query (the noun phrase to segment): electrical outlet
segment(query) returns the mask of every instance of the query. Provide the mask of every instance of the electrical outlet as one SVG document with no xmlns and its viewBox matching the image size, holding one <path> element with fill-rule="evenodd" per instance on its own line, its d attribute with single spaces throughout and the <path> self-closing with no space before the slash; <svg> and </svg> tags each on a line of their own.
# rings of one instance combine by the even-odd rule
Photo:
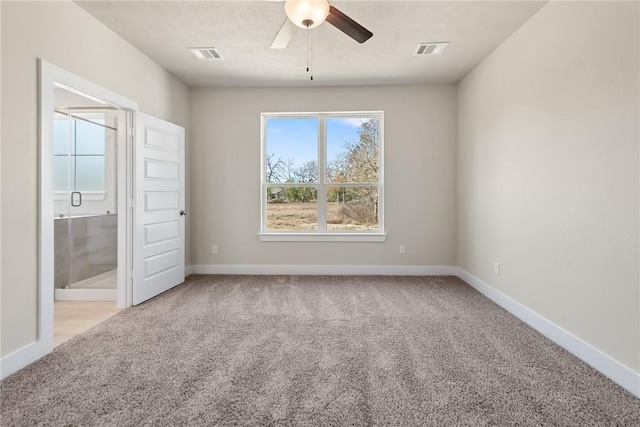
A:
<svg viewBox="0 0 640 427">
<path fill-rule="evenodd" d="M 500 263 L 496 262 L 494 264 L 494 271 L 496 275 L 500 275 Z"/>
<path fill-rule="evenodd" d="M 218 246 L 216 245 L 212 245 L 211 248 L 211 253 L 213 254 L 217 254 L 218 252 Z"/>
<path fill-rule="evenodd" d="M 401 254 L 405 254 L 406 250 L 405 252 L 405 245 L 400 245 L 399 249 L 399 253 Z"/>
</svg>

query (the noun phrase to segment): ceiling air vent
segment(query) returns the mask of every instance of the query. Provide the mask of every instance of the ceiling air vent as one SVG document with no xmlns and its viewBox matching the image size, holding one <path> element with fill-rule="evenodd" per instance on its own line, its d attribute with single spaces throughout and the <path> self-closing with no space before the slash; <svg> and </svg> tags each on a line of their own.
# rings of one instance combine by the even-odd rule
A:
<svg viewBox="0 0 640 427">
<path fill-rule="evenodd" d="M 222 60 L 223 58 L 219 51 L 214 47 L 209 47 L 205 48 L 187 48 L 197 59 L 214 60 Z"/>
<path fill-rule="evenodd" d="M 448 42 L 438 42 L 436 43 L 420 43 L 415 51 L 414 55 L 418 56 L 427 55 L 441 55 L 449 44 Z"/>
</svg>

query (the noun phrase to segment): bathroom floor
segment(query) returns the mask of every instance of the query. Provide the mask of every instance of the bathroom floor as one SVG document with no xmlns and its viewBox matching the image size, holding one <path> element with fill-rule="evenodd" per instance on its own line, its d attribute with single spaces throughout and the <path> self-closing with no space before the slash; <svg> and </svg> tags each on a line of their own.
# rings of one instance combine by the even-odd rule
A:
<svg viewBox="0 0 640 427">
<path fill-rule="evenodd" d="M 103 321 L 120 311 L 122 309 L 116 308 L 116 301 L 55 301 L 54 308 L 54 346 L 57 346 Z"/>
</svg>

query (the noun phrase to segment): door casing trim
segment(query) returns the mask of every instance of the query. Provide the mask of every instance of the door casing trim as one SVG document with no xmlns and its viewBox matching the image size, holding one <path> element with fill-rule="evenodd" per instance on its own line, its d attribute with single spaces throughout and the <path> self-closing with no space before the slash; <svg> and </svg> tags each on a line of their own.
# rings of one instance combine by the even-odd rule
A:
<svg viewBox="0 0 640 427">
<path fill-rule="evenodd" d="M 53 192 L 53 125 L 52 114 L 54 107 L 54 87 L 60 87 L 125 111 L 125 124 L 118 126 L 118 140 L 127 142 L 118 144 L 118 251 L 118 280 L 117 305 L 123 308 L 131 305 L 131 288 L 132 242 L 131 234 L 132 214 L 128 201 L 131 197 L 132 157 L 133 138 L 131 129 L 134 116 L 139 104 L 131 100 L 39 58 L 39 174 L 39 242 L 38 253 L 39 257 L 38 288 L 38 329 L 35 347 L 28 345 L 42 357 L 53 350 L 54 273 Z"/>
</svg>

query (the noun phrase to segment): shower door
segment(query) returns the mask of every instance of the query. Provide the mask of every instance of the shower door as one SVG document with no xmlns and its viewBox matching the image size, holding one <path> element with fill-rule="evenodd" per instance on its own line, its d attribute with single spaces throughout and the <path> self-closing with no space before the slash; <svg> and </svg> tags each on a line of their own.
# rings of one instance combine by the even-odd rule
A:
<svg viewBox="0 0 640 427">
<path fill-rule="evenodd" d="M 56 109 L 54 124 L 54 195 L 55 289 L 111 290 L 115 299 L 117 259 L 117 176 L 116 165 L 117 141 L 116 114 L 111 110 L 88 109 Z M 112 293 L 102 293 L 102 297 L 92 298 L 90 293 L 83 292 L 90 299 L 112 299 L 103 297 Z"/>
</svg>

